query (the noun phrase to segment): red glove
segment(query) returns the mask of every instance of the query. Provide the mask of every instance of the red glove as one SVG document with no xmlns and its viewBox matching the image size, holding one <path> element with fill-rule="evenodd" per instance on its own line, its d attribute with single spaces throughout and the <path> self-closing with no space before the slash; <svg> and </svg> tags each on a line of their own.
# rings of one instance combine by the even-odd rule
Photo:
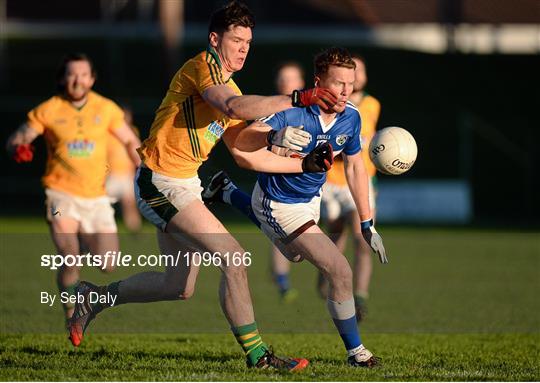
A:
<svg viewBox="0 0 540 383">
<path fill-rule="evenodd" d="M 23 144 L 17 146 L 15 152 L 13 156 L 13 159 L 18 163 L 32 162 L 34 151 L 34 146 L 30 144 Z"/>
<path fill-rule="evenodd" d="M 312 105 L 317 105 L 324 110 L 330 110 L 337 102 L 337 97 L 329 89 L 317 87 L 305 90 L 294 90 L 291 96 L 292 98 L 292 105 L 296 107 L 304 107 Z"/>
</svg>

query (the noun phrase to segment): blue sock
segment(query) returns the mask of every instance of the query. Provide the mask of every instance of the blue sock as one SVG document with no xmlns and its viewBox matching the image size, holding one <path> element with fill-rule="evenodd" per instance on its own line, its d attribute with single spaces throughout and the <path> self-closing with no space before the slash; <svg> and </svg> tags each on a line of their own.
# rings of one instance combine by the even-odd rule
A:
<svg viewBox="0 0 540 383">
<path fill-rule="evenodd" d="M 281 294 L 283 294 L 289 290 L 290 288 L 289 282 L 288 273 L 285 273 L 281 274 L 275 274 L 275 280 L 279 288 Z"/>
<path fill-rule="evenodd" d="M 251 207 L 251 196 L 246 193 L 238 188 L 231 189 L 223 191 L 222 200 L 238 209 L 260 228 L 260 223 L 254 214 Z"/>
<path fill-rule="evenodd" d="M 352 350 L 357 348 L 362 344 L 358 330 L 356 316 L 352 316 L 351 318 L 344 320 L 337 319 L 333 318 L 334 323 L 347 350 Z"/>
<path fill-rule="evenodd" d="M 355 353 L 358 348 L 362 345 L 358 329 L 355 312 L 354 299 L 352 298 L 343 302 L 336 302 L 329 299 L 327 301 L 327 307 L 330 313 L 334 323 L 341 337 L 346 349 L 349 354 Z"/>
</svg>

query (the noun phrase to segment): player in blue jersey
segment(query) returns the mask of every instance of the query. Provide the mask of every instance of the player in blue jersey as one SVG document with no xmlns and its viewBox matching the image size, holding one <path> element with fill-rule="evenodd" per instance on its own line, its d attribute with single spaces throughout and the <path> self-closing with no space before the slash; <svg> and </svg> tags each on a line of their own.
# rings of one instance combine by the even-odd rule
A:
<svg viewBox="0 0 540 383">
<path fill-rule="evenodd" d="M 361 342 L 356 319 L 352 285 L 352 272 L 348 261 L 329 238 L 318 227 L 321 193 L 321 188 L 326 179 L 326 172 L 306 174 L 282 174 L 260 173 L 251 197 L 236 188 L 227 176 L 222 172 L 215 175 L 204 194 L 207 200 L 219 200 L 230 203 L 248 215 L 284 254 L 291 261 L 307 260 L 318 268 L 330 282 L 327 306 L 347 351 L 349 364 L 353 366 L 372 367 L 379 361 Z M 289 109 L 252 124 L 253 129 L 247 129 L 240 134 L 250 135 L 241 140 L 252 147 L 243 150 L 255 150 L 265 145 L 272 146 L 272 151 L 289 156 L 302 156 L 315 148 L 328 147 L 335 155 L 342 153 L 344 158 L 347 180 L 360 217 L 362 233 L 367 242 L 378 255 L 381 263 L 388 263 L 381 238 L 375 230 L 370 212 L 368 178 L 360 152 L 361 148 L 360 139 L 361 119 L 357 108 L 347 100 L 353 90 L 355 63 L 348 52 L 341 48 L 331 48 L 317 55 L 315 59 L 315 86 L 325 87 L 339 95 L 338 102 L 332 109 L 326 110 L 316 107 Z M 295 151 L 271 145 L 277 142 L 287 142 L 298 145 Z M 298 127 L 293 135 L 294 130 L 285 127 Z M 327 164 L 327 171 L 332 164 Z"/>
</svg>

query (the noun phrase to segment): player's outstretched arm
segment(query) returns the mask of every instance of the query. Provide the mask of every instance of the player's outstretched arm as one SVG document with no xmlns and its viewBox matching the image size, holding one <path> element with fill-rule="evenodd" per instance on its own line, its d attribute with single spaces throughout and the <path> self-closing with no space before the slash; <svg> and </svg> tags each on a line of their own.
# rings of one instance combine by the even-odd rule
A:
<svg viewBox="0 0 540 383">
<path fill-rule="evenodd" d="M 362 235 L 371 248 L 379 257 L 381 263 L 388 263 L 386 255 L 386 251 L 383 244 L 382 239 L 375 229 L 369 204 L 369 185 L 368 177 L 363 160 L 360 152 L 353 155 L 343 155 L 344 159 L 346 176 L 349 188 L 356 205 L 361 222 Z"/>
<path fill-rule="evenodd" d="M 236 127 L 229 127 L 225 132 L 222 137 L 225 144 L 238 165 L 243 168 L 255 171 L 271 173 L 302 173 L 302 160 L 297 158 L 284 157 L 276 155 L 264 147 L 259 149 L 247 151 L 239 148 L 237 145 L 239 134 L 246 129 L 244 126 L 240 125 Z"/>
<path fill-rule="evenodd" d="M 217 85 L 211 87 L 204 91 L 202 95 L 203 99 L 217 109 L 221 111 L 231 118 L 246 120 L 255 120 L 290 108 L 294 106 L 301 107 L 305 107 L 313 105 L 318 105 L 325 110 L 330 108 L 336 104 L 337 98 L 332 92 L 324 88 L 314 88 L 306 90 L 296 91 L 291 95 L 262 96 L 256 95 L 246 95 L 238 96 L 228 85 Z"/>
<path fill-rule="evenodd" d="M 281 156 L 273 153 L 265 148 L 254 151 L 244 151 L 235 146 L 240 132 L 245 128 L 241 124 L 236 127 L 229 127 L 222 136 L 223 140 L 236 162 L 240 167 L 255 171 L 270 173 L 301 173 L 324 172 L 329 170 L 333 162 L 333 155 L 330 144 L 327 146 L 321 145 L 308 154 L 303 159 Z"/>
<path fill-rule="evenodd" d="M 34 148 L 31 144 L 40 134 L 40 133 L 25 123 L 18 128 L 8 139 L 6 145 L 6 149 L 9 156 L 19 163 L 32 161 Z"/>
</svg>

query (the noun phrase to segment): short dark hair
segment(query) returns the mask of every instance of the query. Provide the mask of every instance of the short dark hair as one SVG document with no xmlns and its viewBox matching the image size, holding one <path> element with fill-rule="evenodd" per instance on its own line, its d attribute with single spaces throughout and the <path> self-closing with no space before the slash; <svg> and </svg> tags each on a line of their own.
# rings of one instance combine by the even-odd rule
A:
<svg viewBox="0 0 540 383">
<path fill-rule="evenodd" d="M 248 28 L 254 28 L 255 24 L 254 16 L 249 9 L 243 2 L 234 0 L 228 3 L 214 12 L 211 17 L 208 31 L 209 33 L 214 32 L 221 34 L 228 30 L 230 26 L 240 26 Z"/>
<path fill-rule="evenodd" d="M 321 52 L 315 56 L 314 63 L 314 72 L 315 76 L 319 76 L 328 72 L 328 70 L 331 65 L 348 68 L 355 69 L 356 65 L 349 51 L 344 48 L 338 47 L 332 47 Z"/>
<path fill-rule="evenodd" d="M 63 57 L 58 67 L 56 75 L 57 86 L 60 91 L 64 91 L 64 86 L 62 85 L 62 81 L 66 72 L 68 64 L 75 61 L 85 61 L 89 63 L 91 70 L 92 76 L 97 79 L 97 74 L 94 63 L 87 54 L 78 52 L 76 53 L 69 53 L 64 56 Z"/>
</svg>

